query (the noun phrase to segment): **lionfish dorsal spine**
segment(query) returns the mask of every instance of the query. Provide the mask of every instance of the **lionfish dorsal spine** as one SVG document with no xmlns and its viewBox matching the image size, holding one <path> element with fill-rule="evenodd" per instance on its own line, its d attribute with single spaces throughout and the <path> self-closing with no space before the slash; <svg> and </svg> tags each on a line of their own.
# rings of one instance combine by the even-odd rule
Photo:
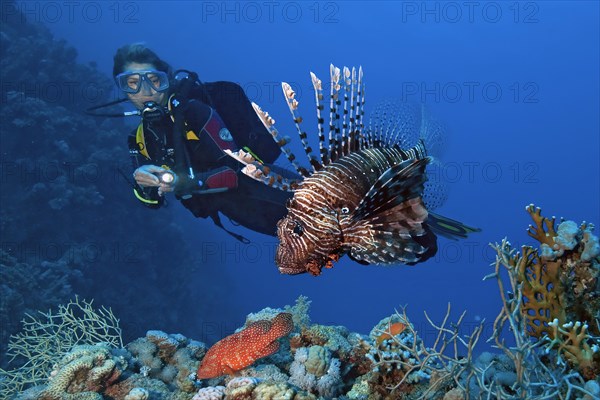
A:
<svg viewBox="0 0 600 400">
<path fill-rule="evenodd" d="M 341 70 L 330 63 L 330 77 L 331 81 L 330 96 L 330 123 L 328 141 L 328 153 L 330 162 L 337 160 L 337 145 L 339 137 L 339 121 L 340 117 L 339 112 L 339 108 L 341 104 L 341 100 L 339 98 L 339 94 L 341 87 L 340 83 L 341 75 Z"/>
<path fill-rule="evenodd" d="M 392 146 L 396 139 L 399 134 L 400 134 L 401 130 L 398 124 L 395 120 L 394 114 L 390 107 L 389 114 L 387 117 L 390 121 L 387 126 L 385 133 L 382 138 L 382 143 L 386 146 Z"/>
<path fill-rule="evenodd" d="M 423 102 L 420 107 L 420 111 L 421 111 L 420 115 L 421 117 L 419 133 L 419 137 L 423 138 L 427 137 L 427 133 L 430 127 L 429 124 L 429 120 L 427 117 L 427 111 Z"/>
<path fill-rule="evenodd" d="M 308 171 L 303 167 L 298 164 L 295 160 L 295 156 L 287 146 L 289 142 L 289 138 L 282 138 L 279 134 L 278 130 L 274 127 L 275 122 L 273 118 L 266 112 L 261 109 L 256 103 L 252 102 L 252 106 L 261 121 L 265 127 L 271 135 L 280 148 L 282 152 L 298 173 L 302 176 L 306 177 L 310 175 Z"/>
<path fill-rule="evenodd" d="M 282 82 L 282 88 L 288 107 L 293 118 L 294 123 L 302 144 L 304 150 L 310 164 L 313 172 L 320 170 L 322 166 L 316 158 L 313 153 L 307 138 L 307 133 L 302 130 L 301 126 L 303 119 L 298 111 L 299 102 L 295 99 L 295 92 L 289 84 L 285 82 Z"/>
<path fill-rule="evenodd" d="M 362 139 L 363 141 L 362 134 L 364 130 L 363 120 L 364 116 L 364 100 L 363 73 L 362 66 L 359 66 L 358 75 L 357 89 L 356 112 L 356 124 L 352 136 L 353 147 L 352 147 L 351 151 L 358 150 L 362 150 L 363 146 Z"/>
<path fill-rule="evenodd" d="M 264 184 L 283 191 L 293 191 L 298 187 L 299 183 L 297 180 L 288 179 L 279 174 L 273 173 L 268 166 L 263 165 L 257 161 L 248 164 L 241 170 L 245 175 L 263 183 Z"/>
<path fill-rule="evenodd" d="M 400 138 L 404 129 L 405 129 L 405 123 L 401 121 L 396 121 L 393 123 L 389 125 L 392 125 L 388 135 L 389 141 L 390 146 L 397 142 Z"/>
<path fill-rule="evenodd" d="M 323 97 L 322 82 L 313 72 L 310 72 L 312 84 L 315 92 L 315 99 L 318 129 L 319 149 L 320 162 L 321 166 L 325 166 L 328 162 L 327 151 L 325 148 L 325 140 L 324 129 L 323 125 L 324 121 L 322 114 L 324 107 Z"/>
<path fill-rule="evenodd" d="M 353 66 L 351 76 L 351 89 L 350 100 L 349 121 L 348 140 L 345 155 L 347 155 L 354 151 L 356 146 L 355 142 L 356 140 L 358 126 L 357 122 L 358 104 L 358 93 L 359 87 L 357 79 L 357 70 Z"/>
<path fill-rule="evenodd" d="M 352 117 L 351 112 L 353 96 L 352 97 L 353 85 L 353 81 L 350 70 L 347 66 L 343 68 L 344 86 L 344 101 L 343 110 L 342 127 L 341 144 L 340 151 L 342 156 L 347 155 L 348 151 L 348 140 L 349 136 L 348 132 L 353 128 L 351 128 L 352 122 Z M 353 67 L 352 74 L 355 72 Z"/>
</svg>

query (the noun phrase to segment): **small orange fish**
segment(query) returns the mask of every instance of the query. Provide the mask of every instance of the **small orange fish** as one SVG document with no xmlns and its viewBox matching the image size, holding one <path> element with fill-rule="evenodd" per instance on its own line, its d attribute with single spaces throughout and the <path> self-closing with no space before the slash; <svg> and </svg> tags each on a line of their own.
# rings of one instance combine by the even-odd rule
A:
<svg viewBox="0 0 600 400">
<path fill-rule="evenodd" d="M 388 327 L 387 331 L 386 331 L 377 337 L 376 342 L 377 346 L 379 346 L 384 340 L 392 338 L 392 337 L 401 333 L 406 329 L 406 325 L 400 322 L 395 322 L 397 323 L 388 323 Z"/>
<path fill-rule="evenodd" d="M 271 320 L 260 320 L 252 323 L 239 332 L 226 337 L 215 344 L 208 350 L 197 371 L 197 379 L 207 379 L 216 377 L 226 374 L 230 375 L 249 366 L 259 359 L 275 353 L 279 348 L 278 338 L 288 335 L 293 329 L 292 315 L 288 313 L 281 313 Z"/>
</svg>

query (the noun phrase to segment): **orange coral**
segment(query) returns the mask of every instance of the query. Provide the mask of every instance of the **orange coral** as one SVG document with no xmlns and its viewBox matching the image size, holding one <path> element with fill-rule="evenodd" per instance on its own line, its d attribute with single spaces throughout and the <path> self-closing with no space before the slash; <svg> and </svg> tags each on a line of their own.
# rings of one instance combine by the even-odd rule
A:
<svg viewBox="0 0 600 400">
<path fill-rule="evenodd" d="M 593 246 L 598 240 L 592 233 L 593 226 L 584 223 L 579 226 L 572 221 L 563 221 L 556 227 L 556 218 L 547 218 L 542 216 L 540 208 L 531 204 L 525 208 L 535 223 L 529 226 L 528 235 L 540 242 L 540 250 L 527 246 L 522 246 L 521 254 L 510 251 L 505 258 L 505 266 L 509 268 L 515 286 L 520 291 L 522 302 L 520 310 L 525 321 L 527 332 L 533 337 L 547 341 L 547 350 L 556 349 L 562 360 L 571 363 L 587 379 L 593 379 L 600 374 L 600 349 L 597 337 L 600 332 L 597 320 L 600 298 L 598 291 L 600 274 L 598 266 L 600 261 L 598 253 Z M 585 321 L 596 321 L 588 325 Z"/>
<path fill-rule="evenodd" d="M 249 366 L 259 359 L 275 353 L 279 348 L 278 338 L 288 335 L 293 329 L 292 315 L 288 313 L 279 313 L 272 321 L 262 320 L 252 323 L 239 332 L 226 337 L 218 342 L 209 349 L 197 371 L 197 379 L 207 379 L 216 377 L 226 374 L 230 375 Z"/>
<path fill-rule="evenodd" d="M 563 286 L 560 281 L 560 274 L 563 263 L 561 259 L 551 261 L 542 259 L 539 255 L 537 250 L 527 246 L 522 246 L 522 255 L 517 253 L 510 261 L 516 273 L 524 297 L 523 314 L 527 321 L 527 329 L 530 335 L 539 338 L 546 334 L 552 336 L 552 332 L 549 323 L 556 319 L 562 324 L 566 322 L 566 303 Z"/>
</svg>

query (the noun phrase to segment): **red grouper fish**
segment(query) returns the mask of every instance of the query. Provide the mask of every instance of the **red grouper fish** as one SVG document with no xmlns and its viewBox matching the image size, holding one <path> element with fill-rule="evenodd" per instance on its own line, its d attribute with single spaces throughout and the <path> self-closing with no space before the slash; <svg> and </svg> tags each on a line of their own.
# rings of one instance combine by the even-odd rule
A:
<svg viewBox="0 0 600 400">
<path fill-rule="evenodd" d="M 259 359 L 275 353 L 279 348 L 278 339 L 287 335 L 293 330 L 292 314 L 288 313 L 280 313 L 271 320 L 260 320 L 252 323 L 242 330 L 224 338 L 215 344 L 208 350 L 197 371 L 197 379 L 208 379 L 227 374 L 230 375 L 249 366 Z"/>
<path fill-rule="evenodd" d="M 437 234 L 456 239 L 479 230 L 430 212 L 446 198 L 435 193 L 428 197 L 425 188 L 427 179 L 426 168 L 433 161 L 426 148 L 430 141 L 439 146 L 441 128 L 426 118 L 422 106 L 420 117 L 395 112 L 391 104 L 386 104 L 366 128 L 363 123 L 364 107 L 364 85 L 362 79 L 362 70 L 344 68 L 342 76 L 340 69 L 330 65 L 331 79 L 329 105 L 329 135 L 325 141 L 325 120 L 322 115 L 325 105 L 321 80 L 311 73 L 315 96 L 319 143 L 319 157 L 315 156 L 300 125 L 303 118 L 297 113 L 298 102 L 290 85 L 284 82 L 282 88 L 305 152 L 312 167 L 311 171 L 297 164 L 294 155 L 287 146 L 289 139 L 280 137 L 273 118 L 254 104 L 255 111 L 302 179 L 293 180 L 274 174 L 272 169 L 245 152 L 227 153 L 246 165 L 241 171 L 265 184 L 295 193 L 287 205 L 288 213 L 277 225 L 278 245 L 275 260 L 280 272 L 287 274 L 309 273 L 316 276 L 320 274 L 323 267 L 330 268 L 343 254 L 362 264 L 391 265 L 401 263 L 410 265 L 425 261 L 437 252 Z"/>
</svg>

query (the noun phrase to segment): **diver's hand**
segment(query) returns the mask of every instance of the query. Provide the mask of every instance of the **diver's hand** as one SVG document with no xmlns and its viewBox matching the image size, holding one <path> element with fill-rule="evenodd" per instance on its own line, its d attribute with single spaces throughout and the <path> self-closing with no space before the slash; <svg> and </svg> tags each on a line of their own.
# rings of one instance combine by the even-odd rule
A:
<svg viewBox="0 0 600 400">
<path fill-rule="evenodd" d="M 158 193 L 161 197 L 164 193 L 174 191 L 175 187 L 177 183 L 178 179 L 176 175 L 173 175 L 174 178 L 172 182 L 168 183 L 160 182 L 160 184 L 158 189 Z"/>
<path fill-rule="evenodd" d="M 133 176 L 137 184 L 142 187 L 159 187 L 161 184 L 157 174 L 167 172 L 167 170 L 161 167 L 154 165 L 142 165 L 134 171 Z"/>
<path fill-rule="evenodd" d="M 173 191 L 178 180 L 177 176 L 173 172 L 161 167 L 154 165 L 144 165 L 134 170 L 134 178 L 137 184 L 143 187 L 158 187 L 158 193 L 161 197 L 164 193 Z M 172 178 L 172 181 L 166 182 L 159 178 L 165 174 L 169 174 Z"/>
</svg>

